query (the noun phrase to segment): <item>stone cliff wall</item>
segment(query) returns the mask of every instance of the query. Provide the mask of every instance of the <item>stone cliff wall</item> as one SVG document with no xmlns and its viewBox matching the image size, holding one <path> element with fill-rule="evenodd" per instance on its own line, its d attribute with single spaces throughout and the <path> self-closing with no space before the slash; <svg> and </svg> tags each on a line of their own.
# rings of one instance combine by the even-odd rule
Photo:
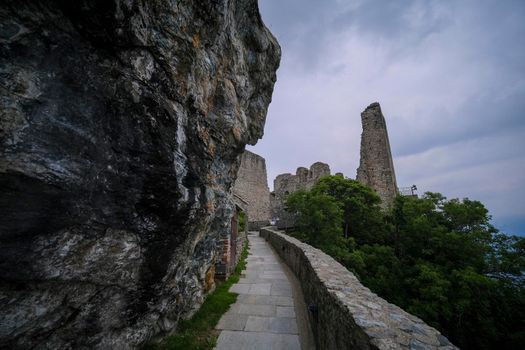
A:
<svg viewBox="0 0 525 350">
<path fill-rule="evenodd" d="M 382 200 L 382 207 L 386 210 L 392 203 L 397 194 L 397 185 L 385 118 L 382 113 L 379 103 L 375 102 L 368 106 L 361 114 L 363 131 L 361 137 L 360 162 L 356 179 L 375 190 Z"/>
<path fill-rule="evenodd" d="M 453 350 L 458 349 L 435 329 L 427 325 L 420 319 L 385 301 L 359 283 L 356 277 L 343 266 L 321 251 L 284 234 L 269 228 L 263 228 L 260 233 L 272 246 L 294 273 L 300 282 L 306 304 L 309 305 L 309 318 L 318 349 L 328 350 L 351 349 L 374 349 L 385 350 L 396 349 Z"/>
<path fill-rule="evenodd" d="M 238 170 L 238 157 L 246 143 L 254 144 L 262 135 L 280 56 L 280 48 L 261 20 L 256 0 L 178 1 L 159 0 L 141 1 L 99 0 L 72 1 L 5 0 L 0 6 L 0 237 L 0 348 L 99 349 L 127 349 L 139 347 L 152 337 L 171 331 L 181 317 L 187 316 L 200 304 L 212 278 L 219 237 L 229 235 L 233 204 L 230 191 Z"/>
<path fill-rule="evenodd" d="M 288 173 L 279 175 L 274 179 L 274 191 L 271 193 L 270 198 L 271 212 L 272 218 L 278 218 L 277 225 L 280 229 L 291 228 L 294 224 L 294 218 L 285 209 L 285 200 L 287 195 L 302 189 L 309 189 L 317 183 L 321 177 L 330 175 L 330 170 L 329 165 L 321 162 L 315 162 L 309 169 L 302 167 L 297 168 L 296 174 L 294 175 Z"/>
<path fill-rule="evenodd" d="M 245 151 L 242 155 L 241 162 L 233 190 L 234 194 L 242 198 L 247 204 L 248 225 L 250 230 L 259 228 L 268 225 L 270 218 L 270 194 L 267 179 L 266 163 L 264 158 L 249 151 Z"/>
</svg>

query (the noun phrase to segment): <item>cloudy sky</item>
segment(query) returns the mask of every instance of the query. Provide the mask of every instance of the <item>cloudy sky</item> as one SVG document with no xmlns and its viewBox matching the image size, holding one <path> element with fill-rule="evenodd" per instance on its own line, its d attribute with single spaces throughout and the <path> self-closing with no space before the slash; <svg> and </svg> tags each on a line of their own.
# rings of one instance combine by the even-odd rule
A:
<svg viewBox="0 0 525 350">
<path fill-rule="evenodd" d="M 358 164 L 361 127 L 360 114 L 372 101 L 380 102 L 387 122 L 397 178 L 399 186 L 417 185 L 421 193 L 428 191 L 441 192 L 449 198 L 467 198 L 481 200 L 490 211 L 497 227 L 508 233 L 525 234 L 525 0 L 497 0 L 426 1 L 420 0 L 259 0 L 263 20 L 280 42 L 283 54 L 272 102 L 269 109 L 264 137 L 256 146 L 247 148 L 266 158 L 270 188 L 276 175 L 294 171 L 299 166 L 308 166 L 317 161 L 327 162 L 333 171 L 354 178 Z"/>
</svg>

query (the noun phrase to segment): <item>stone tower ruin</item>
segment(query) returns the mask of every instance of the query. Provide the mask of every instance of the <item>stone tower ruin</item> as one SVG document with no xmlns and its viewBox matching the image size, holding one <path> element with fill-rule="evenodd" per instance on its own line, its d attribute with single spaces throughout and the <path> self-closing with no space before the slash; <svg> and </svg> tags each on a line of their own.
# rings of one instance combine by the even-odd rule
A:
<svg viewBox="0 0 525 350">
<path fill-rule="evenodd" d="M 233 193 L 247 203 L 247 207 L 248 225 L 250 230 L 256 230 L 269 224 L 270 216 L 270 194 L 268 186 L 267 177 L 266 163 L 264 158 L 247 150 L 245 150 L 241 157 L 241 163 L 237 175 L 237 179 L 233 188 Z"/>
<path fill-rule="evenodd" d="M 382 200 L 381 208 L 385 209 L 391 206 L 397 194 L 397 186 L 386 123 L 379 103 L 375 102 L 367 107 L 361 114 L 362 125 L 363 131 L 361 137 L 360 164 L 357 170 L 357 180 L 375 190 Z"/>
<path fill-rule="evenodd" d="M 315 162 L 309 169 L 302 167 L 297 168 L 295 176 L 289 173 L 278 175 L 274 181 L 274 191 L 270 194 L 271 213 L 273 218 L 278 218 L 277 227 L 281 229 L 285 229 L 293 227 L 295 222 L 294 215 L 286 211 L 285 206 L 285 201 L 287 196 L 292 193 L 302 189 L 311 189 L 320 179 L 322 177 L 330 175 L 330 168 L 328 164 L 320 162 Z"/>
</svg>

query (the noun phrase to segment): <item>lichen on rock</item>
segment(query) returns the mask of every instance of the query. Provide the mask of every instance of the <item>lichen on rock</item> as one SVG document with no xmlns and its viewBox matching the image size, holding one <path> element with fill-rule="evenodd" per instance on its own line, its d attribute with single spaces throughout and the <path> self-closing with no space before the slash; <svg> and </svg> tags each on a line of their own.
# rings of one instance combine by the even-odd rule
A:
<svg viewBox="0 0 525 350">
<path fill-rule="evenodd" d="M 171 331 L 179 319 L 188 315 L 203 300 L 204 288 L 210 288 L 209 271 L 215 260 L 217 238 L 229 232 L 232 201 L 230 192 L 246 142 L 253 144 L 262 136 L 267 109 L 270 102 L 280 57 L 280 47 L 261 20 L 256 0 L 183 1 L 153 0 L 148 1 L 88 0 L 82 2 L 10 0 L 0 4 L 0 254 L 0 348 L 137 348 L 152 338 Z"/>
</svg>

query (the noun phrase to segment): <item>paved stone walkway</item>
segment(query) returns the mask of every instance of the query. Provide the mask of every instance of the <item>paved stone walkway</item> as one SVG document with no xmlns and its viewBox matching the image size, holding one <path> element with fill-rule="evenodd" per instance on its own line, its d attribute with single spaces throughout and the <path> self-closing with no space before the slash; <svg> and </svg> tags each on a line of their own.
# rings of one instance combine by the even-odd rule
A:
<svg viewBox="0 0 525 350">
<path fill-rule="evenodd" d="M 230 291 L 239 294 L 237 301 L 233 304 L 228 312 L 223 315 L 216 328 L 221 330 L 215 350 L 234 350 L 238 349 L 263 350 L 299 350 L 304 342 L 300 340 L 299 334 L 303 333 L 302 317 L 300 321 L 301 329 L 299 329 L 297 320 L 294 296 L 298 298 L 297 289 L 279 259 L 270 247 L 268 243 L 255 232 L 248 235 L 250 246 L 250 252 L 247 261 L 247 266 L 238 283 L 231 286 Z"/>
</svg>

